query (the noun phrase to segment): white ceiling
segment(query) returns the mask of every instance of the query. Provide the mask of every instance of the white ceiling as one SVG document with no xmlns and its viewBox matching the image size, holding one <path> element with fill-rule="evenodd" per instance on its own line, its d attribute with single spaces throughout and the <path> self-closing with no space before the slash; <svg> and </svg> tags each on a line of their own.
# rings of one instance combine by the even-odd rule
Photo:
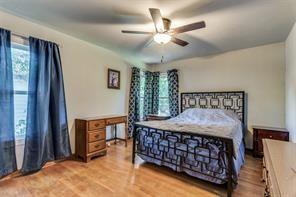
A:
<svg viewBox="0 0 296 197">
<path fill-rule="evenodd" d="M 277 42 L 284 41 L 296 20 L 296 0 L 0 0 L 0 6 L 2 9 L 38 22 L 54 28 L 58 30 L 79 38 L 109 49 L 126 56 L 135 56 L 139 58 L 144 62 L 150 64 L 159 63 L 162 55 L 164 55 L 164 61 L 168 62 L 173 60 L 210 55 L 233 50 L 252 47 Z M 155 31 L 149 12 L 148 8 L 157 8 L 161 9 L 162 15 L 172 20 L 172 27 L 175 27 L 203 20 L 206 22 L 206 28 L 178 35 L 177 37 L 188 41 L 190 44 L 185 47 L 178 46 L 172 43 L 162 46 L 155 43 L 147 47 L 143 48 L 144 44 L 152 37 L 148 35 L 142 35 L 122 34 L 121 30 Z"/>
</svg>

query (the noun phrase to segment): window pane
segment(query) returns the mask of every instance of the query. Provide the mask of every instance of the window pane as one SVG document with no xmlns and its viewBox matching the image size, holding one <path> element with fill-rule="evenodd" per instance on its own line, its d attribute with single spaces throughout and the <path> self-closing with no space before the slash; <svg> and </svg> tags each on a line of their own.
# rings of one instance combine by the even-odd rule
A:
<svg viewBox="0 0 296 197">
<path fill-rule="evenodd" d="M 12 64 L 13 68 L 14 86 L 14 90 L 17 91 L 27 91 L 28 89 L 29 68 L 29 51 L 24 49 L 25 48 L 19 48 L 13 47 L 12 50 Z"/>
<path fill-rule="evenodd" d="M 160 98 L 159 101 L 159 113 L 161 114 L 168 115 L 170 114 L 169 109 L 169 103 L 168 98 Z"/>
<path fill-rule="evenodd" d="M 16 139 L 20 139 L 24 138 L 26 129 L 27 106 L 27 100 L 29 73 L 29 51 L 28 46 L 16 44 L 13 44 L 12 50 L 12 61 L 13 71 L 14 93 L 15 91 L 14 98 L 14 106 L 15 128 L 15 135 Z"/>
<path fill-rule="evenodd" d="M 27 96 L 25 93 L 24 95 L 20 94 L 15 94 L 14 97 L 15 115 L 15 134 L 16 138 L 20 138 L 24 137 L 26 128 L 27 107 Z"/>
<path fill-rule="evenodd" d="M 159 97 L 168 97 L 168 85 L 167 74 L 163 73 L 165 74 L 161 74 L 160 76 L 159 83 L 159 89 L 160 87 L 159 93 Z"/>
<path fill-rule="evenodd" d="M 167 75 L 166 73 L 162 73 L 160 76 L 159 87 L 159 114 L 167 115 L 171 114 L 169 112 L 169 103 L 168 86 L 168 82 Z"/>
<path fill-rule="evenodd" d="M 143 120 L 144 118 L 144 104 L 145 88 L 145 74 L 142 70 L 140 73 L 140 120 Z"/>
</svg>

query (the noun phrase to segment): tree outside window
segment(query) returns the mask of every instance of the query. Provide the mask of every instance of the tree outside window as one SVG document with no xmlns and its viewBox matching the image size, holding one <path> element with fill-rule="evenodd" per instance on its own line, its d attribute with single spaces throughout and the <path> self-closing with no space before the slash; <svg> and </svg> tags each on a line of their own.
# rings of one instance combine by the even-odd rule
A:
<svg viewBox="0 0 296 197">
<path fill-rule="evenodd" d="M 16 44 L 13 44 L 12 47 L 11 51 L 12 55 L 13 77 L 14 87 L 14 107 L 15 131 L 15 135 L 16 139 L 24 138 L 26 130 L 27 105 L 28 90 L 29 68 L 29 50 L 28 46 Z"/>
<path fill-rule="evenodd" d="M 140 120 L 143 120 L 144 118 L 144 104 L 145 88 L 145 73 L 144 71 L 140 71 Z"/>
<path fill-rule="evenodd" d="M 159 114 L 164 115 L 170 115 L 169 108 L 169 102 L 168 85 L 168 80 L 167 75 L 166 73 L 162 73 L 160 74 L 159 83 Z"/>
</svg>

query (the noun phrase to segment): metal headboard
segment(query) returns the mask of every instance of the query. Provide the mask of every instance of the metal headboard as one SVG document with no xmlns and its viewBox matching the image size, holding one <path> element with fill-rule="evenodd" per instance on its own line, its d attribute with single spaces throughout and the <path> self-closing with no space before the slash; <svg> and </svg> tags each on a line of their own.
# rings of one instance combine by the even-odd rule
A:
<svg viewBox="0 0 296 197">
<path fill-rule="evenodd" d="M 243 91 L 232 91 L 230 92 L 191 92 L 181 93 L 181 104 L 180 108 L 182 113 L 185 109 L 194 108 L 203 108 L 224 109 L 231 110 L 237 114 L 244 125 L 246 122 L 246 100 L 245 92 Z"/>
</svg>

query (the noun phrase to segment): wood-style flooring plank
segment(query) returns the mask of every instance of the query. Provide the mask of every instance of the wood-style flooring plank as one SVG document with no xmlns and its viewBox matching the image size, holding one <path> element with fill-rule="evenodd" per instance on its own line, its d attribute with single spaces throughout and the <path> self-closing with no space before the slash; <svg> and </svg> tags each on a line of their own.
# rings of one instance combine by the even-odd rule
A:
<svg viewBox="0 0 296 197">
<path fill-rule="evenodd" d="M 129 141 L 127 149 L 122 142 L 108 148 L 107 156 L 97 158 L 88 163 L 73 161 L 64 161 L 51 165 L 32 175 L 8 178 L 0 181 L 0 197 L 41 197 L 45 196 L 72 197 L 90 197 L 94 196 L 113 197 L 122 196 L 139 197 L 164 196 L 175 197 L 184 196 L 193 197 L 200 196 L 204 197 L 221 196 L 226 196 L 226 188 L 196 179 L 187 175 L 174 172 L 170 169 L 143 162 L 140 158 L 137 158 L 135 166 L 131 162 L 131 151 L 132 145 Z M 246 162 L 240 173 L 238 184 L 232 196 L 249 197 L 263 196 L 264 189 L 264 185 L 261 181 L 261 159 L 254 159 L 251 155 L 246 155 Z"/>
</svg>

